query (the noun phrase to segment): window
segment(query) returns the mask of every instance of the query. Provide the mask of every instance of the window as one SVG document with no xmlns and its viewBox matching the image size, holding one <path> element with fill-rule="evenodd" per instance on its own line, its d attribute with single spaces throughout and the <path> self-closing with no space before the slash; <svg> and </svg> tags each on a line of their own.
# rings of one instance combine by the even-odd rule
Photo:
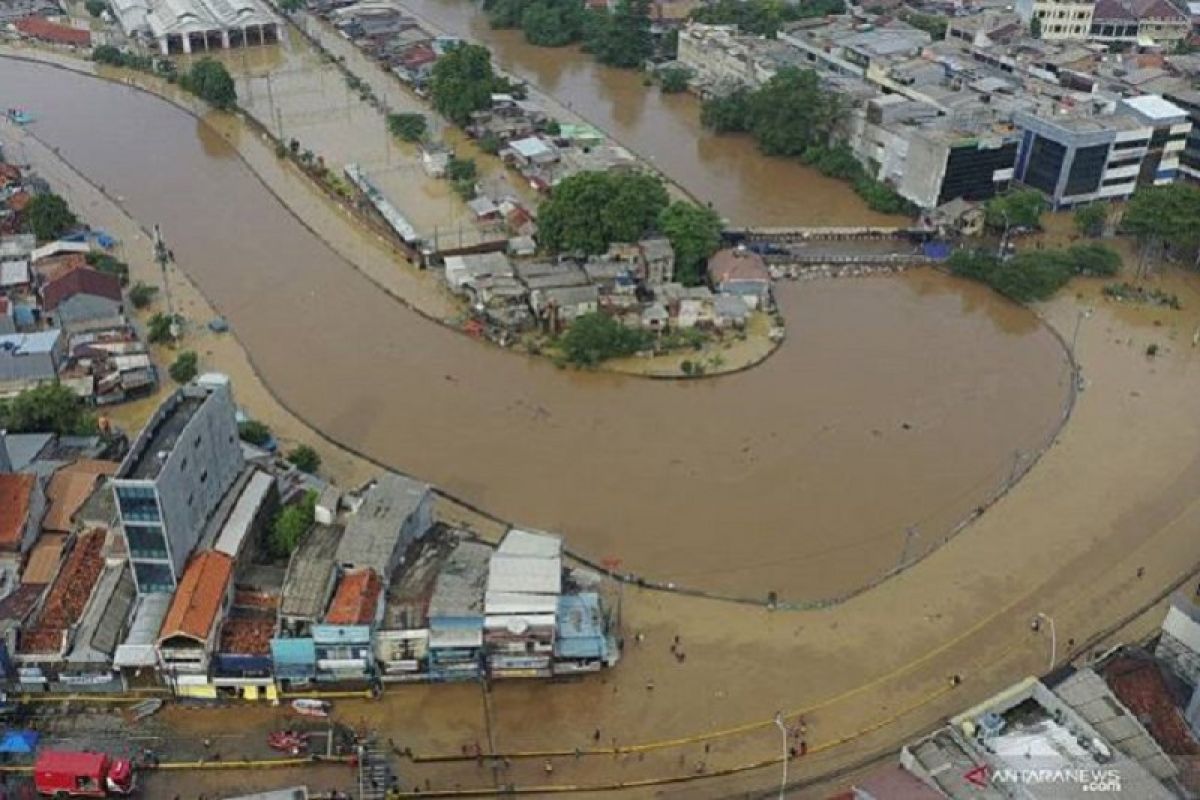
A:
<svg viewBox="0 0 1200 800">
<path fill-rule="evenodd" d="M 1108 169 L 1115 169 L 1139 165 L 1141 161 L 1141 156 L 1134 156 L 1115 161 L 1110 162 L 1107 166 Z"/>
<path fill-rule="evenodd" d="M 126 520 L 157 522 L 161 521 L 155 489 L 149 487 L 119 486 L 116 491 L 122 518 Z"/>
<path fill-rule="evenodd" d="M 1140 148 L 1146 147 L 1150 142 L 1147 140 L 1133 140 L 1120 142 L 1113 145 L 1113 150 L 1122 150 Z"/>
<path fill-rule="evenodd" d="M 141 562 L 133 562 L 134 569 L 140 593 L 144 594 L 157 593 L 169 593 L 174 590 L 175 584 L 170 565 Z"/>
<path fill-rule="evenodd" d="M 1136 180 L 1136 176 L 1128 176 L 1124 177 L 1120 177 L 1107 179 L 1102 182 L 1102 187 L 1109 187 L 1124 184 L 1131 184 Z"/>
<path fill-rule="evenodd" d="M 167 548 L 162 529 L 159 525 L 143 525 L 125 524 L 124 529 L 130 552 L 131 558 L 167 558 Z"/>
</svg>

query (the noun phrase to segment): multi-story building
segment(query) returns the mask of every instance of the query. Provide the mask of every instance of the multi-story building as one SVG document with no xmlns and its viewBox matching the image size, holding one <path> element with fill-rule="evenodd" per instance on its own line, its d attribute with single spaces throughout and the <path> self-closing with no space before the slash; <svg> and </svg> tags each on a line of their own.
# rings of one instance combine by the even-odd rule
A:
<svg viewBox="0 0 1200 800">
<path fill-rule="evenodd" d="M 1179 173 L 1181 177 L 1193 181 L 1200 181 L 1200 91 L 1189 89 L 1184 89 L 1174 92 L 1167 92 L 1163 97 L 1187 113 L 1191 128 L 1185 141 L 1183 150 L 1179 154 Z"/>
<path fill-rule="evenodd" d="M 1092 0 L 1018 0 L 1016 10 L 1026 25 L 1031 25 L 1035 18 L 1040 26 L 1040 37 L 1048 41 L 1063 40 L 1083 40 L 1087 38 L 1092 27 L 1094 10 L 1097 4 Z"/>
<path fill-rule="evenodd" d="M 1192 124 L 1187 111 L 1160 96 L 1145 95 L 1121 100 L 1117 110 L 1138 120 L 1152 130 L 1139 177 L 1139 183 L 1161 185 L 1173 182 L 1179 175 L 1181 155 L 1185 149 L 1192 130 Z"/>
<path fill-rule="evenodd" d="M 1087 37 L 1096 42 L 1146 45 L 1157 44 L 1170 44 L 1185 40 L 1191 32 L 1191 24 L 1188 16 L 1167 0 L 1097 0 Z"/>
<path fill-rule="evenodd" d="M 228 384 L 205 385 L 193 384 L 181 388 L 163 402 L 133 444 L 112 482 L 121 524 L 139 593 L 173 592 L 189 556 L 203 533 L 206 523 L 244 466 L 236 421 L 236 413 Z"/>
</svg>

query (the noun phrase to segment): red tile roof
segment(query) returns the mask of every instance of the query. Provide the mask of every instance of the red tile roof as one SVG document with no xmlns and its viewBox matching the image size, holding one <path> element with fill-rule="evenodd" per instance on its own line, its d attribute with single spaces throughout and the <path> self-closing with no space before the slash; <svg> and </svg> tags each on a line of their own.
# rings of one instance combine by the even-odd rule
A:
<svg viewBox="0 0 1200 800">
<path fill-rule="evenodd" d="M 217 620 L 228 585 L 232 575 L 233 563 L 231 557 L 218 551 L 208 550 L 193 556 L 185 568 L 159 634 L 160 641 L 176 635 L 188 636 L 198 640 L 206 640 Z"/>
<path fill-rule="evenodd" d="M 1197 755 L 1200 749 L 1172 696 L 1157 662 L 1147 658 L 1119 657 L 1104 667 L 1104 678 L 1116 696 L 1143 724 L 1168 755 Z"/>
<path fill-rule="evenodd" d="M 222 628 L 218 652 L 242 655 L 266 655 L 270 653 L 270 641 L 275 631 L 275 620 L 273 615 L 269 616 L 241 617 L 227 619 Z"/>
<path fill-rule="evenodd" d="M 80 266 L 67 271 L 42 286 L 42 299 L 44 308 L 48 311 L 52 311 L 61 303 L 78 294 L 89 294 L 104 297 L 119 303 L 121 299 L 121 288 L 120 281 L 116 276 L 98 271 L 86 266 Z"/>
<path fill-rule="evenodd" d="M 43 531 L 70 533 L 75 515 L 95 489 L 98 482 L 103 476 L 112 476 L 119 466 L 116 462 L 81 459 L 60 469 L 54 473 L 46 490 L 48 505 L 47 512 L 42 524 Z"/>
<path fill-rule="evenodd" d="M 42 283 L 47 283 L 57 279 L 73 269 L 87 266 L 86 256 L 82 253 L 69 253 L 41 258 L 33 264 L 33 269 L 40 277 Z"/>
<path fill-rule="evenodd" d="M 0 601 L 0 620 L 21 621 L 30 613 L 46 588 L 45 584 L 22 584 Z"/>
<path fill-rule="evenodd" d="M 30 508 L 30 501 L 36 479 L 33 475 L 23 474 L 0 474 L 0 550 L 19 551 Z"/>
<path fill-rule="evenodd" d="M 18 191 L 9 196 L 6 202 L 8 207 L 15 212 L 23 212 L 33 200 L 31 196 L 28 192 L 22 191 Z"/>
<path fill-rule="evenodd" d="M 753 280 L 769 281 L 770 277 L 765 261 L 760 255 L 748 250 L 725 249 L 714 254 L 708 261 L 708 272 L 712 281 L 716 284 L 734 280 L 748 281 Z"/>
<path fill-rule="evenodd" d="M 0 296 L 0 314 L 7 314 L 9 306 L 9 300 L 5 297 Z"/>
<path fill-rule="evenodd" d="M 7 163 L 0 163 L 0 185 L 7 185 L 11 183 L 19 182 L 21 178 L 21 171 L 17 166 Z"/>
<path fill-rule="evenodd" d="M 89 31 L 55 23 L 40 17 L 28 17 L 16 21 L 15 26 L 19 32 L 27 36 L 54 43 L 86 47 L 90 46 L 91 40 Z"/>
<path fill-rule="evenodd" d="M 326 623 L 338 625 L 367 625 L 373 621 L 377 610 L 378 600 L 382 590 L 382 581 L 372 568 L 364 568 L 347 571 L 340 580 L 326 616 Z"/>
<path fill-rule="evenodd" d="M 104 566 L 102 550 L 106 535 L 104 530 L 92 530 L 80 536 L 55 579 L 45 603 L 33 624 L 21 633 L 18 652 L 28 654 L 57 653 L 62 650 L 66 630 L 80 619 Z"/>
</svg>

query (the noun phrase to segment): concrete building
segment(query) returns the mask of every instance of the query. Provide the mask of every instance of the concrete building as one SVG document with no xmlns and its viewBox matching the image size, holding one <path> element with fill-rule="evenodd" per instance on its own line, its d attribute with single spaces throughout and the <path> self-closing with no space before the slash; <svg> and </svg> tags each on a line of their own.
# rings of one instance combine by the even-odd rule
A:
<svg viewBox="0 0 1200 800">
<path fill-rule="evenodd" d="M 1188 88 L 1166 92 L 1163 97 L 1186 112 L 1191 123 L 1191 128 L 1182 151 L 1179 155 L 1179 164 L 1180 176 L 1191 181 L 1200 181 L 1200 91 Z"/>
<path fill-rule="evenodd" d="M 1192 129 L 1192 124 L 1186 111 L 1162 97 L 1153 95 L 1143 95 L 1121 100 L 1118 105 L 1118 111 L 1133 117 L 1151 129 L 1151 136 L 1143 162 L 1139 181 L 1144 184 L 1163 185 L 1173 182 L 1178 176 L 1181 155 L 1185 149 Z"/>
<path fill-rule="evenodd" d="M 1094 10 L 1098 4 L 1092 0 L 1061 2 L 1055 0 L 1018 0 L 1015 9 L 1027 27 L 1032 25 L 1032 20 L 1037 19 L 1040 25 L 1040 37 L 1048 41 L 1075 40 L 1084 40 L 1089 37 L 1092 27 Z"/>
<path fill-rule="evenodd" d="M 429 486 L 394 473 L 384 473 L 364 495 L 361 506 L 348 518 L 345 533 L 338 545 L 335 561 L 342 571 L 366 568 L 373 569 L 380 578 L 387 582 L 410 544 L 427 533 L 432 525 L 433 496 Z"/>
<path fill-rule="evenodd" d="M 221 622 L 232 598 L 233 588 L 233 559 L 224 553 L 208 550 L 196 553 L 189 561 L 162 624 L 157 641 L 160 672 L 179 696 L 216 698 L 216 688 L 211 682 L 209 672 L 210 661 L 214 651 Z"/>
<path fill-rule="evenodd" d="M 32 16 L 55 16 L 61 14 L 63 10 L 58 3 L 53 0 L 0 0 L 0 25 L 9 23 Z"/>
<path fill-rule="evenodd" d="M 52 382 L 57 378 L 58 370 L 64 359 L 66 341 L 59 330 L 49 330 L 36 333 L 17 333 L 0 336 L 0 399 L 11 397 L 44 383 Z"/>
<path fill-rule="evenodd" d="M 282 24 L 265 3 L 258 0 L 112 0 L 110 4 L 115 17 L 128 37 L 155 41 L 162 55 L 198 52 L 276 43 L 282 39 Z"/>
<path fill-rule="evenodd" d="M 1096 0 L 1088 37 L 1092 41 L 1113 44 L 1118 43 L 1142 45 L 1170 45 L 1184 40 L 1191 34 L 1191 23 L 1189 17 L 1167 0 Z"/>
<path fill-rule="evenodd" d="M 494 678 L 545 677 L 552 674 L 557 612 L 562 591 L 562 542 L 560 537 L 545 533 L 512 529 L 507 533 L 490 559 L 484 604 L 485 616 L 483 638 L 489 675 Z"/>
<path fill-rule="evenodd" d="M 229 386 L 192 384 L 181 388 L 163 402 L 132 445 L 112 482 L 122 529 L 133 566 L 139 594 L 173 591 L 191 552 L 197 544 L 210 517 L 242 470 L 244 463 L 238 435 L 235 410 Z"/>
<path fill-rule="evenodd" d="M 481 675 L 485 616 L 485 592 L 488 581 L 489 565 L 493 552 L 492 548 L 477 542 L 461 541 L 445 561 L 437 577 L 428 608 L 428 669 L 430 678 L 437 681 L 474 680 Z"/>
</svg>

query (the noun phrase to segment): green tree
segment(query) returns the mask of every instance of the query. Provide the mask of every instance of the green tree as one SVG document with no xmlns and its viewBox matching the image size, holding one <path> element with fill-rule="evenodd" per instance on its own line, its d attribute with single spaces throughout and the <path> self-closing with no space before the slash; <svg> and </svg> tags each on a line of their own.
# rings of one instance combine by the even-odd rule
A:
<svg viewBox="0 0 1200 800">
<path fill-rule="evenodd" d="M 612 242 L 634 242 L 655 226 L 659 214 L 668 204 L 667 192 L 657 177 L 639 173 L 580 172 L 568 177 L 554 187 L 549 197 L 539 208 L 539 242 L 550 251 L 603 253 Z"/>
<path fill-rule="evenodd" d="M 802 0 L 798 2 L 782 2 L 778 0 L 717 0 L 717 2 L 701 6 L 690 15 L 693 20 L 706 24 L 737 25 L 741 31 L 774 39 L 782 24 L 807 18 L 844 13 L 845 7 L 842 0 Z"/>
<path fill-rule="evenodd" d="M 472 113 L 489 107 L 491 95 L 511 88 L 507 81 L 497 76 L 493 70 L 488 50 L 483 45 L 463 44 L 454 48 L 435 63 L 430 82 L 430 96 L 435 109 L 449 120 L 463 128 L 470 122 Z"/>
<path fill-rule="evenodd" d="M 160 312 L 153 315 L 149 321 L 147 337 L 150 343 L 157 344 L 164 344 L 168 342 L 172 339 L 171 329 L 172 325 L 172 320 L 165 314 Z"/>
<path fill-rule="evenodd" d="M 612 318 L 597 311 L 579 316 L 560 338 L 559 343 L 567 360 L 575 365 L 588 366 L 598 364 L 610 358 L 631 355 L 651 345 L 648 332 L 628 328 Z"/>
<path fill-rule="evenodd" d="M 675 279 L 685 285 L 692 286 L 700 284 L 703 280 L 705 263 L 709 257 L 719 249 L 722 224 L 720 217 L 710 209 L 684 201 L 676 201 L 662 210 L 658 216 L 657 227 L 670 241 L 675 253 Z"/>
<path fill-rule="evenodd" d="M 452 185 L 456 193 L 466 201 L 474 198 L 476 191 L 476 182 L 478 174 L 477 165 L 473 159 L 461 159 L 453 157 L 448 160 L 445 175 Z"/>
<path fill-rule="evenodd" d="M 1047 299 L 1066 283 L 1074 272 L 1071 259 L 1062 251 L 1025 251 L 1005 262 L 993 274 L 991 283 L 992 287 L 1009 298 L 1021 303 Z"/>
<path fill-rule="evenodd" d="M 1030 25 L 1030 37 L 1034 39 L 1040 39 L 1042 35 L 1042 24 L 1040 18 L 1035 16 L 1031 18 Z"/>
<path fill-rule="evenodd" d="M 398 113 L 388 115 L 388 123 L 389 129 L 393 135 L 405 141 L 412 142 L 420 141 L 426 135 L 428 124 L 424 115 L 417 113 Z"/>
<path fill-rule="evenodd" d="M 133 306 L 138 309 L 144 309 L 151 303 L 154 297 L 158 293 L 158 288 L 139 281 L 130 289 L 129 294 L 130 300 Z"/>
<path fill-rule="evenodd" d="M 1122 264 L 1122 259 L 1116 251 L 1099 243 L 1084 243 L 1073 245 L 1068 249 L 1067 254 L 1072 263 L 1072 269 L 1076 274 L 1088 276 L 1112 276 L 1118 273 Z"/>
<path fill-rule="evenodd" d="M 1098 202 L 1078 207 L 1074 212 L 1073 217 L 1075 226 L 1079 233 L 1085 236 L 1096 238 L 1103 234 L 1107 218 L 1107 206 Z"/>
<path fill-rule="evenodd" d="M 195 351 L 182 351 L 168 369 L 170 377 L 177 383 L 184 384 L 192 380 L 198 372 L 198 357 Z"/>
<path fill-rule="evenodd" d="M 991 198 L 985 205 L 985 225 L 994 230 L 1003 231 L 1006 227 L 1011 228 L 1021 227 L 1031 229 L 1041 229 L 1041 215 L 1048 209 L 1048 204 L 1041 192 L 1035 189 L 1018 189 Z"/>
<path fill-rule="evenodd" d="M 670 67 L 659 71 L 660 87 L 662 92 L 670 94 L 683 92 L 687 90 L 688 84 L 689 74 L 687 70 L 679 67 Z"/>
<path fill-rule="evenodd" d="M 601 63 L 624 68 L 640 67 L 654 52 L 654 41 L 650 29 L 649 0 L 618 0 L 616 7 L 611 13 L 599 11 L 584 19 L 584 45 Z"/>
<path fill-rule="evenodd" d="M 1137 190 L 1130 199 L 1121 223 L 1121 230 L 1135 236 L 1147 251 L 1153 252 L 1165 249 L 1170 255 L 1193 260 L 1200 242 L 1200 188 L 1190 184 L 1175 183 L 1162 186 L 1145 187 Z"/>
<path fill-rule="evenodd" d="M 743 87 L 729 93 L 707 99 L 701 105 L 701 122 L 703 126 L 718 133 L 750 131 L 751 122 L 751 92 Z"/>
<path fill-rule="evenodd" d="M 85 256 L 87 263 L 98 271 L 110 274 L 118 277 L 122 285 L 127 285 L 129 278 L 129 268 L 126 263 L 106 253 L 92 251 Z"/>
<path fill-rule="evenodd" d="M 307 473 L 312 474 L 316 473 L 320 466 L 321 462 L 320 456 L 315 449 L 307 445 L 299 445 L 289 451 L 286 457 L 288 461 L 301 471 Z"/>
<path fill-rule="evenodd" d="M 266 424 L 256 420 L 246 420 L 238 424 L 239 436 L 240 439 L 250 444 L 260 447 L 267 444 L 271 439 L 272 435 L 270 429 Z"/>
<path fill-rule="evenodd" d="M 271 526 L 268 542 L 268 548 L 273 555 L 279 558 L 289 557 L 314 524 L 317 493 L 310 489 L 298 502 L 287 506 L 277 515 Z"/>
<path fill-rule="evenodd" d="M 579 40 L 583 35 L 584 15 L 584 6 L 580 0 L 535 0 L 525 7 L 521 14 L 520 25 L 528 42 L 535 45 L 549 47 L 560 47 Z"/>
<path fill-rule="evenodd" d="M 85 8 L 92 17 L 97 18 L 108 8 L 106 0 L 86 0 L 85 4 Z"/>
<path fill-rule="evenodd" d="M 65 386 L 55 383 L 48 383 L 22 392 L 9 400 L 0 400 L 0 429 L 13 433 L 37 433 L 50 432 L 62 435 L 93 435 L 97 430 L 95 418 L 87 409 L 81 398 Z"/>
<path fill-rule="evenodd" d="M 818 76 L 814 71 L 788 67 L 780 70 L 750 97 L 750 132 L 755 136 L 762 151 L 770 155 L 801 155 L 810 145 L 826 143 L 845 114 L 844 103 L 838 96 L 821 88 Z"/>
<path fill-rule="evenodd" d="M 194 64 L 188 72 L 180 78 L 180 86 L 204 100 L 214 107 L 221 110 L 230 110 L 237 104 L 236 86 L 229 72 L 223 64 L 211 58 L 206 57 Z"/>
<path fill-rule="evenodd" d="M 41 241 L 54 240 L 67 233 L 77 225 L 78 221 L 65 200 L 57 194 L 47 193 L 34 196 L 27 206 L 25 211 L 27 222 L 32 233 Z"/>
</svg>

